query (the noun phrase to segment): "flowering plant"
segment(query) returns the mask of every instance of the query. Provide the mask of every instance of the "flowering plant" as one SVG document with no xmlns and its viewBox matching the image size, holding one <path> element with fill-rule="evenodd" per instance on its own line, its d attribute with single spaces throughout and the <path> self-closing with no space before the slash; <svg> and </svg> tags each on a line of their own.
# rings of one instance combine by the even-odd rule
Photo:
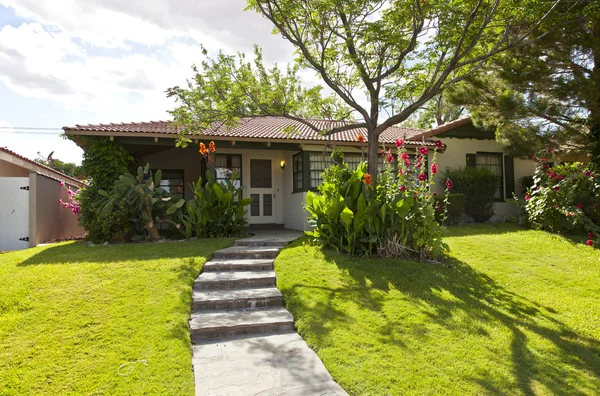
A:
<svg viewBox="0 0 600 396">
<path fill-rule="evenodd" d="M 533 158 L 537 164 L 532 186 L 526 190 L 525 201 L 520 203 L 524 215 L 521 222 L 534 229 L 541 229 L 556 233 L 575 232 L 581 232 L 587 235 L 587 244 L 591 246 L 600 245 L 600 180 L 593 167 L 578 163 L 550 167 L 546 158 L 539 158 L 535 156 Z"/>
<path fill-rule="evenodd" d="M 74 215 L 79 216 L 81 209 L 81 205 L 79 201 L 79 196 L 78 198 L 79 191 L 73 191 L 61 181 L 59 185 L 66 190 L 68 194 L 68 201 L 64 201 L 61 199 L 58 200 L 58 204 L 62 206 L 71 210 Z"/>
</svg>

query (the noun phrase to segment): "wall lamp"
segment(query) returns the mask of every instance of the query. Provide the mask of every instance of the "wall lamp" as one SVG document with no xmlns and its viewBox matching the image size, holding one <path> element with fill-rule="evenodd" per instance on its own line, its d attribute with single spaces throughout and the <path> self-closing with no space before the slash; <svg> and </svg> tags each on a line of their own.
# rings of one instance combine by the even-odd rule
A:
<svg viewBox="0 0 600 396">
<path fill-rule="evenodd" d="M 281 170 L 282 169 L 284 169 L 286 165 L 286 164 L 285 160 L 281 160 L 280 163 Z"/>
</svg>

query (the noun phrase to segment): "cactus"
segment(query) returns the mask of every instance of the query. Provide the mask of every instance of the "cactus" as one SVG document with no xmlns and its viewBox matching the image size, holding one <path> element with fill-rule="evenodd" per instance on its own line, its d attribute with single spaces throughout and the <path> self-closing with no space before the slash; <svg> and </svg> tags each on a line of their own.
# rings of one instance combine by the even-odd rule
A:
<svg viewBox="0 0 600 396">
<path fill-rule="evenodd" d="M 176 196 L 172 196 L 170 192 L 162 188 L 158 187 L 162 178 L 162 173 L 160 169 L 153 175 L 149 168 L 149 163 L 144 167 L 138 167 L 137 176 L 127 173 L 121 174 L 114 184 L 112 194 L 102 190 L 98 191 L 100 195 L 109 198 L 101 213 L 109 213 L 112 209 L 116 202 L 120 202 L 124 199 L 128 204 L 133 206 L 141 221 L 148 233 L 148 240 L 152 241 L 156 241 L 161 238 L 154 222 L 168 222 L 174 224 L 169 218 L 181 217 L 181 210 L 185 203 L 183 199 Z"/>
</svg>

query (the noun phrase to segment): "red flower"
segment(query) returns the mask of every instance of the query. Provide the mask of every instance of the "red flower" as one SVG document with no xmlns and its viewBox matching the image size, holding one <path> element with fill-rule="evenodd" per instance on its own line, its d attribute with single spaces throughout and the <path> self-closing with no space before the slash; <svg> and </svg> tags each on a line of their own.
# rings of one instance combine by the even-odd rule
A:
<svg viewBox="0 0 600 396">
<path fill-rule="evenodd" d="M 426 147 L 420 147 L 419 149 L 419 153 L 422 155 L 427 155 L 428 153 L 428 148 Z"/>
<path fill-rule="evenodd" d="M 556 173 L 552 173 L 551 176 L 552 180 L 553 179 L 557 177 L 557 174 Z"/>
<path fill-rule="evenodd" d="M 396 139 L 395 142 L 397 148 L 398 148 L 404 144 L 404 140 L 401 139 L 401 140 Z"/>
<path fill-rule="evenodd" d="M 548 147 L 547 152 L 550 153 L 552 152 L 552 147 Z"/>
<path fill-rule="evenodd" d="M 410 156 L 406 153 L 402 153 L 401 156 L 402 159 L 407 160 L 409 157 Z"/>
<path fill-rule="evenodd" d="M 406 191 L 406 187 L 403 185 L 399 187 L 399 191 Z"/>
<path fill-rule="evenodd" d="M 582 203 L 578 203 L 576 206 L 577 208 L 582 209 L 583 208 L 583 204 Z"/>
<path fill-rule="evenodd" d="M 530 199 L 530 195 L 526 195 L 525 198 L 526 201 L 529 201 Z"/>
<path fill-rule="evenodd" d="M 537 158 L 534 154 L 531 158 L 535 161 L 537 161 Z"/>
<path fill-rule="evenodd" d="M 595 235 L 593 232 L 590 232 L 586 235 L 588 235 L 588 238 L 593 239 Z"/>
<path fill-rule="evenodd" d="M 452 190 L 453 184 L 454 183 L 450 180 L 447 180 L 445 184 L 448 190 Z"/>
<path fill-rule="evenodd" d="M 559 191 L 560 189 L 560 187 L 559 186 L 555 186 L 553 189 L 556 191 Z"/>
<path fill-rule="evenodd" d="M 588 177 L 592 174 L 591 173 L 590 171 L 586 171 L 585 174 L 586 177 Z"/>
<path fill-rule="evenodd" d="M 440 211 L 441 210 L 441 206 L 438 205 L 436 208 L 437 211 Z"/>
<path fill-rule="evenodd" d="M 364 143 L 365 141 L 365 137 L 361 134 L 360 133 L 357 137 L 357 141 L 361 143 Z"/>
<path fill-rule="evenodd" d="M 441 148 L 443 145 L 442 141 L 438 140 L 437 139 L 434 143 L 437 148 Z"/>
<path fill-rule="evenodd" d="M 382 158 L 384 158 L 386 154 L 386 151 L 385 150 L 381 150 L 381 154 Z"/>
<path fill-rule="evenodd" d="M 201 142 L 200 145 L 200 147 L 199 152 L 203 155 L 207 154 L 208 153 L 208 149 L 206 148 L 205 144 Z"/>
<path fill-rule="evenodd" d="M 564 179 L 564 176 L 560 175 L 558 176 L 557 177 L 558 182 L 559 181 Z"/>
<path fill-rule="evenodd" d="M 432 175 L 433 174 L 437 174 L 438 170 L 437 164 L 433 164 L 431 168 Z"/>
<path fill-rule="evenodd" d="M 433 192 L 433 195 L 436 196 L 438 194 L 435 192 Z"/>
<path fill-rule="evenodd" d="M 594 244 L 593 240 L 589 239 L 591 240 L 587 240 L 586 243 L 588 246 L 593 246 Z"/>
<path fill-rule="evenodd" d="M 418 180 L 421 181 L 425 181 L 427 178 L 426 174 L 422 173 L 420 175 L 419 173 Z"/>
<path fill-rule="evenodd" d="M 550 168 L 549 167 L 549 164 L 544 164 L 543 168 L 546 169 Z"/>
<path fill-rule="evenodd" d="M 546 158 L 542 158 L 541 161 L 544 162 L 546 161 Z"/>
<path fill-rule="evenodd" d="M 387 158 L 388 163 L 394 162 L 393 161 L 394 159 L 392 154 L 389 154 Z"/>
<path fill-rule="evenodd" d="M 371 175 L 367 173 L 363 176 L 363 180 L 362 181 L 366 184 L 371 185 L 373 184 Z"/>
</svg>

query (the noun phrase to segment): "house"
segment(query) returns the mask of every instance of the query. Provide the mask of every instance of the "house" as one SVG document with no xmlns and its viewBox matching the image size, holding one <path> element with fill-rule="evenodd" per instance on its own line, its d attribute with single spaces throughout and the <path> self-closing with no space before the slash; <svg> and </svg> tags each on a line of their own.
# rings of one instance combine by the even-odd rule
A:
<svg viewBox="0 0 600 396">
<path fill-rule="evenodd" d="M 362 161 L 361 145 L 356 139 L 361 132 L 366 138 L 366 130 L 357 129 L 344 131 L 328 137 L 322 136 L 301 122 L 282 117 L 251 117 L 242 119 L 238 125 L 230 129 L 216 125 L 196 136 L 191 137 L 194 143 L 184 149 L 175 147 L 176 128 L 169 121 L 158 121 L 133 123 L 64 126 L 65 133 L 77 142 L 77 136 L 104 136 L 121 145 L 141 163 L 150 163 L 152 169 L 161 169 L 163 173 L 163 185 L 168 186 L 173 193 L 180 194 L 186 199 L 192 198 L 193 194 L 188 185 L 205 174 L 206 165 L 198 152 L 198 143 L 214 141 L 216 145 L 215 167 L 217 180 L 229 177 L 235 170 L 241 175 L 240 182 L 244 187 L 244 196 L 253 198 L 248 215 L 249 224 L 283 225 L 287 228 L 300 230 L 307 229 L 306 214 L 302 209 L 306 192 L 317 187 L 322 180 L 322 172 L 330 162 L 328 151 L 337 148 L 344 152 L 346 161 L 354 168 Z M 395 126 L 384 131 L 380 137 L 380 144 L 393 148 L 396 138 L 404 138 L 410 151 L 422 145 L 435 149 L 435 140 L 439 138 L 446 144 L 439 149 L 438 162 L 441 170 L 448 166 L 465 165 L 466 153 L 473 153 L 477 166 L 490 163 L 490 167 L 497 167 L 502 179 L 503 187 L 497 206 L 501 214 L 510 213 L 511 204 L 504 202 L 513 195 L 505 195 L 505 181 L 507 188 L 511 186 L 511 179 L 519 175 L 532 174 L 533 164 L 514 159 L 506 160 L 501 147 L 488 133 L 479 130 L 476 137 L 455 136 L 460 130 L 459 126 L 445 130 L 450 134 L 438 136 L 436 130 L 428 131 Z M 334 121 L 320 120 L 310 120 L 320 128 L 326 129 L 340 125 Z M 483 157 L 483 153 L 495 153 L 500 156 L 499 164 Z M 510 169 L 504 170 L 504 164 L 521 167 L 517 173 Z M 288 133 L 290 125 L 296 127 L 295 132 Z M 382 166 L 384 159 L 378 158 Z"/>
<path fill-rule="evenodd" d="M 62 183 L 74 191 L 82 187 L 84 183 L 79 180 L 22 156 L 6 148 L 0 147 L 0 203 L 0 251 L 9 250 L 16 250 L 35 246 L 40 243 L 82 235 L 86 231 L 78 223 L 78 219 L 69 210 L 58 204 L 58 200 L 68 201 L 68 194 Z"/>
</svg>

